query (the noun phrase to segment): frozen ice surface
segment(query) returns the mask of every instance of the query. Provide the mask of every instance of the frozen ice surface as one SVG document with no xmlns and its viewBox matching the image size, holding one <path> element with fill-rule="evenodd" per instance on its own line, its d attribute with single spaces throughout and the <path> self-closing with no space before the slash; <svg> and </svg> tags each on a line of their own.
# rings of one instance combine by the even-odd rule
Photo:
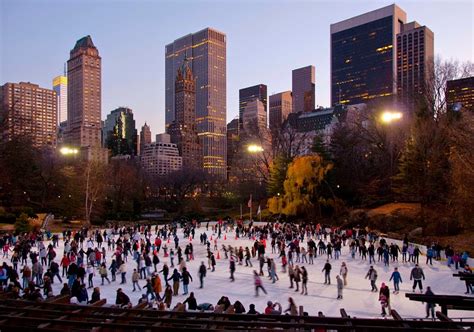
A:
<svg viewBox="0 0 474 332">
<path fill-rule="evenodd" d="M 267 277 L 267 265 L 264 266 L 265 277 L 262 278 L 267 295 L 260 291 L 259 297 L 255 297 L 253 270 L 259 270 L 259 264 L 256 258 L 251 259 L 254 268 L 236 264 L 235 282 L 230 282 L 229 261 L 224 259 L 224 254 L 221 249 L 215 272 L 208 271 L 204 281 L 204 289 L 199 289 L 198 269 L 202 260 L 207 265 L 206 246 L 199 243 L 199 235 L 205 232 L 214 239 L 216 235 L 202 223 L 201 228 L 196 228 L 195 238 L 192 240 L 195 259 L 185 263 L 193 278 L 188 291 L 193 291 L 199 303 L 209 302 L 215 305 L 223 295 L 227 296 L 233 304 L 237 299 L 242 302 L 246 310 L 254 302 L 257 311 L 263 312 L 268 300 L 281 303 L 284 311 L 288 306 L 288 298 L 293 297 L 297 306 L 302 305 L 309 315 L 317 315 L 320 310 L 327 316 L 340 317 L 339 309 L 344 308 L 349 316 L 356 317 L 380 317 L 381 309 L 378 299 L 378 292 L 370 292 L 370 281 L 364 278 L 370 266 L 368 260 L 361 261 L 357 252 L 355 260 L 350 257 L 348 246 L 342 246 L 342 255 L 339 260 L 331 259 L 331 285 L 324 285 L 324 273 L 321 271 L 326 260 L 326 255 L 316 257 L 314 265 L 295 263 L 300 266 L 304 265 L 307 269 L 309 278 L 308 285 L 308 295 L 302 295 L 289 288 L 290 282 L 287 274 L 282 272 L 281 261 L 277 253 L 271 254 L 270 240 L 267 244 L 266 256 L 274 258 L 277 265 L 279 280 L 273 284 Z M 378 273 L 377 288 L 384 281 L 393 292 L 393 284 L 389 279 L 394 267 L 398 267 L 402 277 L 399 294 L 391 294 L 391 306 L 404 318 L 425 318 L 425 304 L 408 300 L 405 296 L 405 292 L 412 292 L 412 281 L 410 281 L 410 272 L 414 265 L 413 263 L 402 263 L 400 254 L 400 262 L 390 263 L 390 267 L 385 267 L 382 261 L 373 264 Z M 424 292 L 429 285 L 435 294 L 456 295 L 464 295 L 465 283 L 451 275 L 456 272 L 454 268 L 447 267 L 445 262 L 433 261 L 433 265 L 425 265 L 425 256 L 420 256 L 420 264 L 427 279 L 423 281 Z M 101 291 L 101 298 L 106 298 L 108 304 L 115 304 L 116 289 L 122 288 L 135 306 L 145 290 L 132 292 L 131 274 L 136 265 L 129 254 L 127 265 L 127 283 L 120 286 L 120 276 L 117 271 L 117 280 L 109 285 L 100 286 L 101 280 L 97 270 L 94 279 L 94 286 L 99 286 Z M 234 233 L 223 233 L 217 243 L 220 251 L 223 244 L 238 247 L 252 247 L 254 240 L 246 238 L 236 239 Z M 343 261 L 348 265 L 348 285 L 344 288 L 342 300 L 337 300 L 336 276 Z M 449 311 L 450 317 L 473 317 L 472 313 L 465 311 Z M 182 295 L 183 289 L 180 283 L 179 296 L 173 297 L 172 306 L 187 299 L 187 295 Z M 184 249 L 190 238 L 183 238 L 182 228 L 178 228 L 179 246 Z M 57 255 L 55 260 L 59 263 L 63 252 L 63 241 L 60 239 L 60 246 L 56 250 Z M 161 270 L 163 262 L 169 262 L 169 257 L 164 258 L 162 248 L 159 253 L 160 263 L 157 268 Z M 53 286 L 54 295 L 59 294 L 62 284 L 55 279 Z M 107 251 L 107 268 L 111 262 L 112 251 Z M 167 246 L 174 249 L 174 241 L 171 240 Z M 144 286 L 146 280 L 140 280 L 139 285 Z M 306 247 L 306 239 L 300 244 Z M 8 259 L 0 258 L 0 264 Z M 152 244 L 156 236 L 153 231 Z M 215 243 L 211 240 L 211 250 Z M 159 275 L 164 286 L 163 276 Z M 177 256 L 175 252 L 175 266 L 177 261 Z M 88 249 L 84 241 L 84 250 Z M 92 290 L 88 290 L 91 297 Z M 224 240 L 224 234 L 228 239 Z M 213 251 L 217 257 L 217 252 Z"/>
</svg>

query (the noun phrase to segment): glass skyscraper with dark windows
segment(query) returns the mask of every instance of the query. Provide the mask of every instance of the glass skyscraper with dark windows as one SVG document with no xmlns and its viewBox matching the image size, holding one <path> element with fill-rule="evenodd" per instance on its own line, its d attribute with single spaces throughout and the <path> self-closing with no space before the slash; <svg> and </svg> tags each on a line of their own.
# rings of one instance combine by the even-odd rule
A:
<svg viewBox="0 0 474 332">
<path fill-rule="evenodd" d="M 396 91 L 396 35 L 402 31 L 402 27 L 406 20 L 406 13 L 394 4 L 386 7 L 361 15 L 331 25 L 331 105 L 344 104 L 354 104 L 365 103 L 375 100 L 391 100 Z"/>
</svg>

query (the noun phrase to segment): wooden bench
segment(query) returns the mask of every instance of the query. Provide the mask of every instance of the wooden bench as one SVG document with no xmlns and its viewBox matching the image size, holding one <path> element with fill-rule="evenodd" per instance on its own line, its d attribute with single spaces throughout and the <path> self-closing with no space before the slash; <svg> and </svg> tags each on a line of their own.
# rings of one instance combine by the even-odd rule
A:
<svg viewBox="0 0 474 332">
<path fill-rule="evenodd" d="M 95 307 L 100 307 L 106 304 L 107 302 L 108 301 L 104 298 L 105 299 L 102 299 L 91 304 L 90 305 L 90 306 Z"/>
</svg>

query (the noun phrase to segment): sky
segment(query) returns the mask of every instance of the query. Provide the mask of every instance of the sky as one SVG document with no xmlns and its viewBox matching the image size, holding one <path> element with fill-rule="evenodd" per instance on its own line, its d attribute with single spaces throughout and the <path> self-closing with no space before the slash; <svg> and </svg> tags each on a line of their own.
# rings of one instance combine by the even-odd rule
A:
<svg viewBox="0 0 474 332">
<path fill-rule="evenodd" d="M 123 105 L 133 109 L 138 131 L 145 122 L 151 125 L 153 135 L 164 131 L 165 87 L 165 45 L 186 34 L 196 32 L 206 27 L 212 27 L 227 34 L 227 123 L 238 115 L 238 89 L 261 83 L 268 85 L 268 95 L 291 89 L 291 70 L 313 64 L 316 69 L 316 105 L 326 106 L 330 104 L 330 67 L 329 34 L 330 24 L 392 4 L 392 1 L 374 0 L 370 1 L 350 0 L 317 1 L 281 0 L 216 0 L 212 1 L 192 0 L 159 1 L 137 0 L 0 0 L 0 83 L 28 81 L 46 88 L 52 88 L 52 78 L 63 73 L 63 68 L 76 41 L 86 35 L 90 35 L 102 58 L 102 119 L 115 108 Z M 435 53 L 446 59 L 465 61 L 474 59 L 474 0 L 452 1 L 412 0 L 395 2 L 407 13 L 408 22 L 415 20 L 431 29 L 435 36 Z"/>
</svg>

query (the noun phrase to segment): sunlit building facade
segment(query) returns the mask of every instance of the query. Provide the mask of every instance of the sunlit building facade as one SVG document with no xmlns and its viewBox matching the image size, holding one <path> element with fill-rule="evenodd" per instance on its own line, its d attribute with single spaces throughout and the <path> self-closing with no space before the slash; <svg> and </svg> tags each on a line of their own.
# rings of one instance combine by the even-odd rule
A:
<svg viewBox="0 0 474 332">
<path fill-rule="evenodd" d="M 286 120 L 288 116 L 292 111 L 292 91 L 287 91 L 279 93 L 269 96 L 269 128 L 273 131 L 281 129 L 282 124 Z"/>
<path fill-rule="evenodd" d="M 0 117 L 1 121 L 0 134 L 3 142 L 9 141 L 16 137 L 29 137 L 36 147 L 46 146 L 56 147 L 57 127 L 57 99 L 56 92 L 52 90 L 39 87 L 39 85 L 26 82 L 18 83 L 7 83 L 0 87 Z"/>
<path fill-rule="evenodd" d="M 305 67 L 299 68 L 292 71 L 292 107 L 294 113 L 301 112 L 310 112 L 314 110 L 315 106 L 315 67 L 311 65 Z"/>
<path fill-rule="evenodd" d="M 57 115 L 58 122 L 58 126 L 59 125 L 67 120 L 67 104 L 68 100 L 67 93 L 67 83 L 68 81 L 66 76 L 58 76 L 53 79 L 53 90 L 56 92 L 57 98 L 58 117 Z"/>
<path fill-rule="evenodd" d="M 260 84 L 245 88 L 239 90 L 239 119 L 241 126 L 243 123 L 243 117 L 244 111 L 248 103 L 253 101 L 257 99 L 262 102 L 265 112 L 267 112 L 267 86 L 264 84 Z"/>
<path fill-rule="evenodd" d="M 196 102 L 195 106 L 196 116 L 196 127 L 202 149 L 203 167 L 208 173 L 224 178 L 226 174 L 226 35 L 214 29 L 206 28 L 195 33 L 184 36 L 167 45 L 165 49 L 165 89 L 165 123 L 167 129 L 175 119 L 175 83 L 177 70 L 181 67 L 185 58 L 189 59 L 189 65 L 195 77 L 196 93 Z"/>
</svg>

